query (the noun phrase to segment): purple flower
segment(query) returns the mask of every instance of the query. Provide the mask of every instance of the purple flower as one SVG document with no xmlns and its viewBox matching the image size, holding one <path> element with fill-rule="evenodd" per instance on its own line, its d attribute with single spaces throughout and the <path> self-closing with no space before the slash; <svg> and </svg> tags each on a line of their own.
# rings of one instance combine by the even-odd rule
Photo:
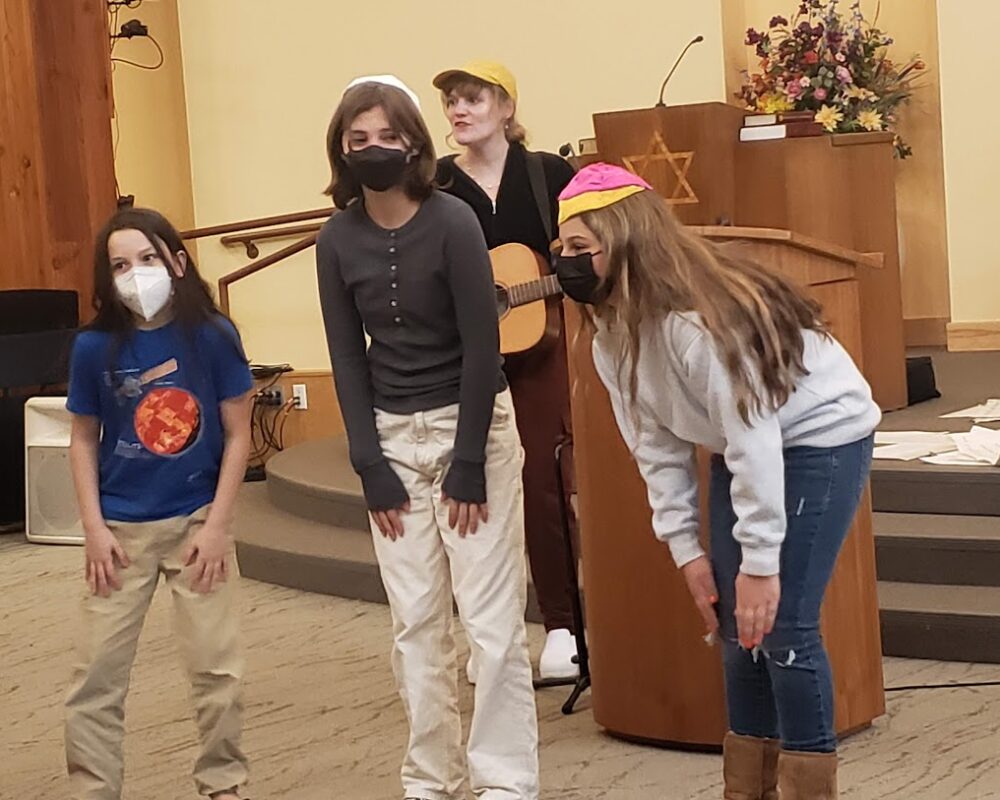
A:
<svg viewBox="0 0 1000 800">
<path fill-rule="evenodd" d="M 782 16 L 778 15 L 771 18 L 769 25 L 770 28 L 775 28 L 779 26 L 788 24 L 788 20 Z"/>
<path fill-rule="evenodd" d="M 815 89 L 814 93 L 813 93 L 816 100 L 822 101 L 826 99 L 828 95 L 828 91 L 824 88 L 820 87 Z"/>
<path fill-rule="evenodd" d="M 798 31 L 802 33 L 807 34 L 811 33 L 812 27 L 808 21 L 803 21 L 798 27 Z"/>
<path fill-rule="evenodd" d="M 745 44 L 750 45 L 758 45 L 763 39 L 763 35 L 752 28 L 748 28 L 746 35 Z"/>
<path fill-rule="evenodd" d="M 883 43 L 886 46 L 892 45 L 894 43 L 894 39 L 890 38 L 886 38 Z"/>
</svg>

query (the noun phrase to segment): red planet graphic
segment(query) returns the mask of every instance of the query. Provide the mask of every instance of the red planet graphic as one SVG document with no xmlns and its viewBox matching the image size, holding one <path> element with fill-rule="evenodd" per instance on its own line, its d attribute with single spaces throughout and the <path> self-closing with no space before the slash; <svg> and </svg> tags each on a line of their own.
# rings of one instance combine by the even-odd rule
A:
<svg viewBox="0 0 1000 800">
<path fill-rule="evenodd" d="M 194 396 L 183 389 L 172 387 L 152 389 L 137 406 L 134 417 L 135 430 L 141 443 L 152 453 L 162 456 L 176 455 L 182 452 L 195 441 L 200 425 L 200 407 Z"/>
</svg>

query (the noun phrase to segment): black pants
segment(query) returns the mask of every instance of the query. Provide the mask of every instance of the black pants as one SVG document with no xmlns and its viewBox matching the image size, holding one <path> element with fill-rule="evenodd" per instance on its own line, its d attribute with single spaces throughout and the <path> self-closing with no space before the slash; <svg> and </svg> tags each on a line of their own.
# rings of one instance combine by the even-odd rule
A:
<svg viewBox="0 0 1000 800">
<path fill-rule="evenodd" d="M 512 392 L 520 437 L 526 454 L 523 473 L 526 541 L 532 578 L 546 631 L 563 628 L 573 630 L 574 624 L 571 599 L 572 585 L 568 572 L 565 536 L 562 528 L 554 456 L 556 445 L 571 434 L 568 368 L 564 333 L 558 340 L 526 354 L 509 358 L 505 370 Z M 563 453 L 564 471 L 572 473 L 572 449 L 568 446 Z M 563 474 L 567 495 L 573 490 L 572 474 Z M 566 500 L 571 525 L 575 532 L 575 519 L 567 496 Z"/>
</svg>

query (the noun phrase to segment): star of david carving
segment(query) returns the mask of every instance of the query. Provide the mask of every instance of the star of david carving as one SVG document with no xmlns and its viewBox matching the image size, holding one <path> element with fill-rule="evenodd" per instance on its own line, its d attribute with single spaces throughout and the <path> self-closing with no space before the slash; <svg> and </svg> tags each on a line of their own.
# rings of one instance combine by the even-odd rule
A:
<svg viewBox="0 0 1000 800">
<path fill-rule="evenodd" d="M 655 131 L 646 154 L 639 155 L 623 156 L 622 161 L 625 168 L 642 178 L 655 187 L 662 182 L 644 174 L 652 164 L 663 162 L 669 167 L 676 179 L 672 192 L 664 198 L 669 205 L 696 204 L 700 202 L 687 177 L 695 152 L 670 152 L 660 132 Z"/>
</svg>

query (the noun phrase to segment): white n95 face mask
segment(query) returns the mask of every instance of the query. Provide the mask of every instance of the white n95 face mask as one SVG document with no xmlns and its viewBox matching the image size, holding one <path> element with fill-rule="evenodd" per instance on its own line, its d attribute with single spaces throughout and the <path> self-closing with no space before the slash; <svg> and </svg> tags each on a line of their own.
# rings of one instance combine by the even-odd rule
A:
<svg viewBox="0 0 1000 800">
<path fill-rule="evenodd" d="M 148 322 L 164 309 L 173 294 L 173 282 L 167 267 L 160 265 L 143 265 L 134 267 L 124 274 L 115 277 L 114 281 L 119 296 L 125 306 Z"/>
</svg>

